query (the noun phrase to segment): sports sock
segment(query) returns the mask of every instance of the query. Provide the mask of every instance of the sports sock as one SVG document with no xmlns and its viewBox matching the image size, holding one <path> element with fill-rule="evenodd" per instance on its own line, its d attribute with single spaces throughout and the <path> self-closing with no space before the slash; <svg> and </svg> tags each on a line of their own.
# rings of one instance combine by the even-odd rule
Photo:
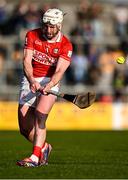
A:
<svg viewBox="0 0 128 180">
<path fill-rule="evenodd" d="M 30 158 L 32 161 L 38 162 L 39 160 L 40 155 L 41 151 L 41 147 L 37 146 L 34 146 L 33 148 L 33 152 Z"/>
<path fill-rule="evenodd" d="M 37 163 L 39 162 L 39 158 L 33 154 L 30 156 L 30 158 L 31 160 Z"/>
</svg>

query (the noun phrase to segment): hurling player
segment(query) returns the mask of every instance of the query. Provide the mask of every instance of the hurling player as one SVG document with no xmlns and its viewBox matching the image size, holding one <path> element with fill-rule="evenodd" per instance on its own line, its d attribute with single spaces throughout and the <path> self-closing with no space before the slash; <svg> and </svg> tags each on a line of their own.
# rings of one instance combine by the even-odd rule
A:
<svg viewBox="0 0 128 180">
<path fill-rule="evenodd" d="M 24 72 L 21 80 L 20 89 L 19 101 L 18 114 L 19 126 L 21 134 L 33 144 L 33 148 L 29 157 L 26 157 L 25 159 L 17 161 L 17 165 L 27 167 L 33 167 L 48 164 L 48 157 L 53 147 L 46 141 L 46 122 L 48 115 L 54 104 L 56 100 L 56 96 L 47 93 L 51 89 L 58 92 L 60 87 L 60 82 L 66 70 L 70 64 L 72 52 L 72 44 L 65 35 L 61 32 L 64 13 L 58 9 L 48 9 L 43 15 L 41 19 L 41 26 L 40 28 L 28 31 L 26 35 L 24 48 L 23 69 Z M 42 92 L 40 96 L 37 96 L 37 90 Z"/>
</svg>

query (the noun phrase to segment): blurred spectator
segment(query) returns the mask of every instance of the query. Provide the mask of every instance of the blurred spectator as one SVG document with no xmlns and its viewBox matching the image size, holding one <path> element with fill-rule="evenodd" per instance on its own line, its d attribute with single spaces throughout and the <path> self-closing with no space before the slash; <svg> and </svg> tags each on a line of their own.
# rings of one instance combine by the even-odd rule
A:
<svg viewBox="0 0 128 180">
<path fill-rule="evenodd" d="M 2 29 L 2 34 L 5 35 L 19 35 L 22 30 L 24 29 L 26 30 L 34 28 L 39 26 L 39 15 L 38 8 L 37 4 L 32 2 L 29 4 L 28 4 L 23 0 L 21 0 L 14 9 L 11 14 L 11 15 L 5 23 L 3 24 Z"/>
<path fill-rule="evenodd" d="M 119 102 L 123 101 L 124 103 L 125 98 L 125 94 L 126 94 L 125 90 L 125 86 L 126 88 L 128 84 L 128 68 L 127 61 L 126 63 L 121 65 L 117 63 L 116 62 L 116 66 L 114 67 L 116 67 L 114 72 L 112 82 L 114 97 L 114 101 Z M 115 60 L 116 58 L 117 60 L 117 57 L 121 56 L 125 56 L 124 52 L 122 51 L 118 51 L 120 50 L 116 51 L 115 51 L 113 55 Z"/>
<path fill-rule="evenodd" d="M 126 84 L 126 80 L 125 73 L 127 68 L 125 64 L 121 66 L 118 64 L 116 62 L 117 57 L 125 55 L 123 53 L 123 52 L 118 49 L 119 48 L 108 47 L 105 52 L 104 52 L 100 55 L 99 62 L 99 66 L 101 73 L 101 77 L 100 77 L 98 85 L 102 91 L 110 93 L 114 93 L 115 97 L 113 100 L 116 101 L 124 90 L 124 88 Z"/>
<path fill-rule="evenodd" d="M 83 54 L 83 51 L 82 46 L 78 46 L 77 51 L 76 55 L 75 53 L 74 55 L 73 53 L 71 66 L 74 82 L 76 84 L 81 83 L 85 83 L 86 81 L 87 75 L 88 65 L 88 61 L 87 57 Z"/>
<path fill-rule="evenodd" d="M 93 33 L 90 23 L 86 21 L 85 21 L 81 23 L 77 23 L 76 28 L 75 26 L 72 30 L 71 28 L 70 34 L 72 43 L 74 48 L 74 52 L 76 53 L 78 47 L 76 47 L 80 45 L 78 44 L 81 43 L 83 47 L 83 51 L 84 55 L 88 55 L 89 53 L 90 44 L 92 40 L 93 34 Z M 80 38 L 80 42 L 76 40 L 79 38 Z"/>
<path fill-rule="evenodd" d="M 7 56 L 7 51 L 6 47 L 5 47 L 1 45 L 0 48 L 0 83 L 3 84 L 5 83 L 5 75 L 4 77 L 5 73 L 5 68 L 4 70 Z"/>
<path fill-rule="evenodd" d="M 7 19 L 7 13 L 6 8 L 7 4 L 5 0 L 1 0 L 0 3 L 0 25 L 4 24 L 4 23 Z"/>
<path fill-rule="evenodd" d="M 27 11 L 28 8 L 27 5 L 24 0 L 20 0 L 22 1 L 19 1 L 17 5 L 14 8 L 7 20 L 3 25 L 1 28 L 2 28 L 2 34 L 5 35 L 13 35 L 17 33 L 17 28 L 23 23 L 24 15 Z"/>
<path fill-rule="evenodd" d="M 112 88 L 111 89 L 113 74 L 114 74 L 115 66 L 115 59 L 113 59 L 113 55 L 114 49 L 111 47 L 107 47 L 105 51 L 104 51 L 100 54 L 98 63 L 99 69 L 101 73 L 100 79 L 99 80 L 98 85 L 101 90 L 106 92 L 109 91 L 111 92 Z"/>
<path fill-rule="evenodd" d="M 91 20 L 91 25 L 93 33 L 93 37 L 99 41 L 103 39 L 104 35 L 104 27 L 103 27 L 104 25 L 102 21 L 103 21 L 101 17 L 102 17 L 102 13 L 104 10 L 102 5 L 100 5 L 102 4 L 98 2 L 94 2 L 91 7 L 90 12 L 91 10 L 91 14 L 90 17 L 91 15 L 90 19 L 91 18 L 90 22 Z"/>
<path fill-rule="evenodd" d="M 0 53 L 0 82 L 1 86 L 3 84 L 5 84 L 5 79 L 4 76 L 5 78 L 4 74 L 5 76 L 4 69 L 4 57 L 2 53 Z"/>
<path fill-rule="evenodd" d="M 92 36 L 92 31 L 90 21 L 89 22 L 90 16 L 90 2 L 87 0 L 82 0 L 78 6 L 76 12 L 76 21 L 77 19 L 75 26 L 70 30 L 69 35 L 70 33 L 72 43 L 74 48 L 74 52 L 76 53 L 78 47 L 77 40 L 80 36 L 81 41 L 83 45 L 83 53 L 86 55 L 88 55 L 89 51 L 89 47 L 90 45 L 89 41 L 91 40 Z"/>
<path fill-rule="evenodd" d="M 88 57 L 90 65 L 98 66 L 98 59 L 101 52 L 101 47 L 99 47 L 99 46 L 95 44 L 91 44 L 90 46 L 89 53 Z"/>
<path fill-rule="evenodd" d="M 33 3 L 28 4 L 28 9 L 24 15 L 22 20 L 21 23 L 18 24 L 16 30 L 16 32 L 19 38 L 19 43 L 21 43 L 22 44 L 24 40 L 26 32 L 30 29 L 38 28 L 40 23 L 40 15 L 37 4 L 32 2 Z"/>
<path fill-rule="evenodd" d="M 78 7 L 76 14 L 77 18 L 76 26 L 75 27 L 71 29 L 70 33 L 71 37 L 74 47 L 74 51 L 76 51 L 77 47 L 77 43 L 74 43 L 73 39 L 74 39 L 79 36 L 81 37 L 81 40 L 83 44 L 83 51 L 85 55 L 89 55 L 90 47 L 93 39 L 100 41 L 104 36 L 104 25 L 102 22 L 101 16 L 103 11 L 103 7 L 102 7 L 101 3 L 95 2 L 91 4 L 91 3 L 88 2 L 90 1 L 85 0 L 81 1 L 79 6 Z"/>
<path fill-rule="evenodd" d="M 119 102 L 123 101 L 122 100 L 122 98 L 124 94 L 125 80 L 125 72 L 123 71 L 119 71 L 115 70 L 113 80 L 114 95 L 114 101 Z"/>
<path fill-rule="evenodd" d="M 2 54 L 0 52 L 0 75 L 3 71 L 4 59 Z"/>
<path fill-rule="evenodd" d="M 96 66 L 92 64 L 90 64 L 88 70 L 86 84 L 89 85 L 93 85 L 91 86 L 95 85 L 94 86 L 98 84 L 100 77 L 101 73 L 98 66 Z"/>
<path fill-rule="evenodd" d="M 19 44 L 15 44 L 14 51 L 12 53 L 10 58 L 11 62 L 10 64 L 9 62 L 9 66 L 7 74 L 7 79 L 6 79 L 8 84 L 11 85 L 17 85 L 19 84 L 19 80 L 22 74 L 22 64 L 23 52 L 21 50 L 21 46 L 20 48 Z M 13 69 L 12 67 L 13 65 Z"/>
<path fill-rule="evenodd" d="M 122 51 L 126 57 L 127 54 L 128 56 L 128 38 L 126 37 L 125 39 L 121 39 L 120 42 L 119 46 Z"/>
<path fill-rule="evenodd" d="M 87 20 L 91 19 L 90 18 L 90 2 L 87 0 L 82 0 L 81 2 L 80 0 L 79 6 L 77 8 L 77 12 L 76 13 L 77 17 L 77 21 L 79 22 Z"/>
<path fill-rule="evenodd" d="M 114 25 L 115 29 L 115 34 L 121 38 L 125 39 L 127 37 L 128 33 L 128 10 L 127 6 L 122 3 L 123 4 L 120 4 L 116 5 L 114 11 L 113 10 L 114 14 L 114 21 L 115 27 Z"/>
<path fill-rule="evenodd" d="M 73 74 L 72 69 L 70 65 L 65 73 L 65 75 L 63 79 L 63 83 L 64 81 L 66 85 L 74 85 L 74 83 Z"/>
<path fill-rule="evenodd" d="M 49 3 L 47 2 L 48 3 L 44 2 L 43 4 L 39 6 L 39 9 L 41 13 L 41 15 L 47 10 L 51 8 L 57 8 L 58 7 L 58 3 L 54 1 L 54 2 Z"/>
<path fill-rule="evenodd" d="M 4 57 L 2 53 L 0 51 L 0 78 L 1 80 L 1 76 L 3 72 L 4 68 L 3 69 L 4 65 Z"/>
<path fill-rule="evenodd" d="M 23 27 L 27 29 L 27 30 L 32 29 L 39 27 L 40 20 L 40 16 L 37 4 L 35 3 L 33 3 L 31 2 L 28 7 L 28 11 L 26 12 L 24 16 L 24 20 Z"/>
</svg>

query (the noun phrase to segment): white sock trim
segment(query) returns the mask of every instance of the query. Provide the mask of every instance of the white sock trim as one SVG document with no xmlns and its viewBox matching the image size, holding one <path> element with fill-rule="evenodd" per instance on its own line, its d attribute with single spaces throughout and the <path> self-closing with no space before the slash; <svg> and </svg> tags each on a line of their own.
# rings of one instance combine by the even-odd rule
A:
<svg viewBox="0 0 128 180">
<path fill-rule="evenodd" d="M 39 162 L 39 158 L 35 155 L 33 153 L 30 157 L 31 160 L 37 163 Z"/>
</svg>

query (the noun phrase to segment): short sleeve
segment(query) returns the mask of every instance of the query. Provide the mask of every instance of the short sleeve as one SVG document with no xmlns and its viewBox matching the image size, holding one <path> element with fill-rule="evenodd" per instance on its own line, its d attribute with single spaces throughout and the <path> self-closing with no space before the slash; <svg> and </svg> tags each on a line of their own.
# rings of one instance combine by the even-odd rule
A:
<svg viewBox="0 0 128 180">
<path fill-rule="evenodd" d="M 29 49 L 33 50 L 34 49 L 33 46 L 33 35 L 31 31 L 27 32 L 25 39 L 24 48 L 25 49 Z"/>
<path fill-rule="evenodd" d="M 62 44 L 62 47 L 60 57 L 64 58 L 66 60 L 71 61 L 72 51 L 73 50 L 72 45 L 70 42 L 71 41 L 66 41 L 66 42 Z"/>
</svg>

